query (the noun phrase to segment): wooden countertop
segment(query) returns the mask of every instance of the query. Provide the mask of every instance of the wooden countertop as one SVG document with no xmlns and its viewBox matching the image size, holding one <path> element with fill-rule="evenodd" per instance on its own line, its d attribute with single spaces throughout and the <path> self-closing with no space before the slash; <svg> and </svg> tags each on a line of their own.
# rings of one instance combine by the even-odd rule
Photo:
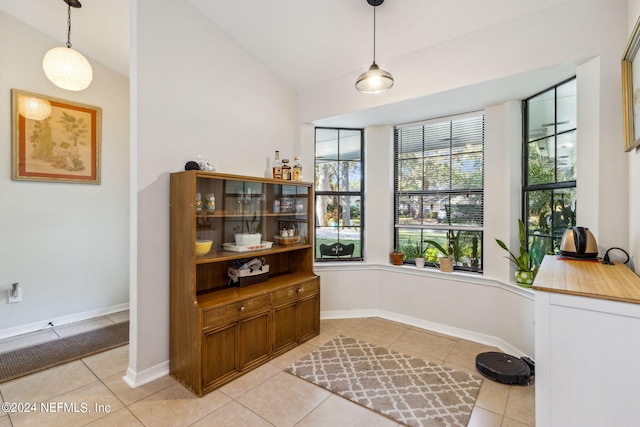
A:
<svg viewBox="0 0 640 427">
<path fill-rule="evenodd" d="M 559 259 L 554 255 L 546 255 L 533 284 L 533 290 L 568 294 L 617 301 L 640 304 L 640 278 L 624 264 L 617 262 L 613 265 L 604 265 L 599 262 Z"/>
</svg>

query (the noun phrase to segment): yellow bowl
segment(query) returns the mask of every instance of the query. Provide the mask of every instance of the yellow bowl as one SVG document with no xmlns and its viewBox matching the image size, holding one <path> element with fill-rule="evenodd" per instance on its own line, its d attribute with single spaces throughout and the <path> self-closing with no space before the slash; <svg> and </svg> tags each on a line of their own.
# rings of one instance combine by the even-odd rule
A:
<svg viewBox="0 0 640 427">
<path fill-rule="evenodd" d="M 196 256 L 201 256 L 205 255 L 210 251 L 213 241 L 211 240 L 196 240 L 195 250 L 196 254 Z"/>
</svg>

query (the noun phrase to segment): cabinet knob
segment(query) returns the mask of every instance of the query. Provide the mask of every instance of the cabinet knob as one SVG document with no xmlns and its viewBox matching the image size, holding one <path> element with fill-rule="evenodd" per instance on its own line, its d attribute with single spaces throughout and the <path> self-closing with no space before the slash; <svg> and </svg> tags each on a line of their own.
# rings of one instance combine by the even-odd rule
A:
<svg viewBox="0 0 640 427">
<path fill-rule="evenodd" d="M 238 310 L 242 312 L 245 311 L 245 306 L 243 305 L 239 307 Z"/>
<path fill-rule="evenodd" d="M 303 288 L 297 288 L 296 291 L 297 293 L 301 293 L 303 290 Z"/>
</svg>

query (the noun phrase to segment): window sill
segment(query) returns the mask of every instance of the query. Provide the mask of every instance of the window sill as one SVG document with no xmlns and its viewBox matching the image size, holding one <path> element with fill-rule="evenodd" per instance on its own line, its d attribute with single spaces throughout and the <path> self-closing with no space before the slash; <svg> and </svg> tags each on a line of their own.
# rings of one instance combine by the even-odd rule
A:
<svg viewBox="0 0 640 427">
<path fill-rule="evenodd" d="M 458 282 L 471 283 L 477 285 L 495 287 L 499 287 L 530 299 L 534 298 L 534 292 L 532 289 L 519 286 L 514 282 L 507 282 L 475 273 L 471 273 L 456 271 L 450 273 L 442 272 L 434 268 L 418 268 L 412 265 L 407 265 L 397 266 L 389 264 L 378 264 L 358 262 L 339 262 L 331 263 L 324 262 L 314 264 L 314 271 L 318 272 L 327 271 L 348 271 L 379 270 L 393 272 L 399 274 L 403 274 L 420 276 L 425 278 L 444 279 Z"/>
</svg>

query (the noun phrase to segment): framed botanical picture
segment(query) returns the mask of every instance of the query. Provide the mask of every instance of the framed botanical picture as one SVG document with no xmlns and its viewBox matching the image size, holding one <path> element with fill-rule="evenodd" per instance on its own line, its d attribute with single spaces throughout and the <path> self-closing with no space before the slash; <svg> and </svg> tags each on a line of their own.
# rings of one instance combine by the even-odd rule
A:
<svg viewBox="0 0 640 427">
<path fill-rule="evenodd" d="M 623 97 L 625 144 L 625 151 L 630 151 L 640 145 L 640 65 L 636 68 L 635 61 L 637 52 L 640 45 L 640 18 L 635 27 L 632 35 L 628 43 L 622 62 L 622 75 Z"/>
<path fill-rule="evenodd" d="M 12 89 L 12 167 L 14 180 L 49 181 L 58 182 L 100 184 L 101 122 L 101 108 L 33 93 Z"/>
</svg>

